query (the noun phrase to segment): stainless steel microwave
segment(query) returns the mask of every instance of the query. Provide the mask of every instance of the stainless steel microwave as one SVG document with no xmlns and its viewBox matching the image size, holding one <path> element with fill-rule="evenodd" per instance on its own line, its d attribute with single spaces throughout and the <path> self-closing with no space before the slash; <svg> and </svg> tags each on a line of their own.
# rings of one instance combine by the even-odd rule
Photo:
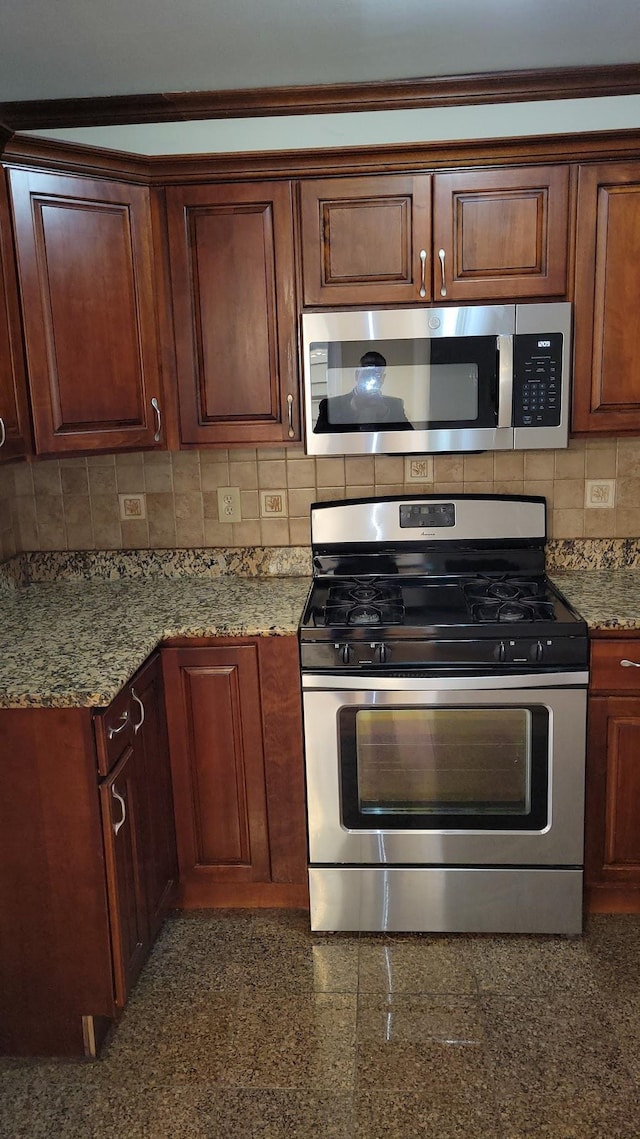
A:
<svg viewBox="0 0 640 1139">
<path fill-rule="evenodd" d="M 332 455 L 454 452 L 567 447 L 568 439 L 571 345 L 571 305 L 567 303 L 535 303 L 518 305 L 311 312 L 302 316 L 306 452 L 313 455 Z"/>
</svg>

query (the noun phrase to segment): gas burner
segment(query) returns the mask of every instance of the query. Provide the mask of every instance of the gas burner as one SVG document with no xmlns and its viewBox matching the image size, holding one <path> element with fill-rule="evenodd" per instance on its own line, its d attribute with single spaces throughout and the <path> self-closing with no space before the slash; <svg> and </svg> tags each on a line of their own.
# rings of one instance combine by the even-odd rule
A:
<svg viewBox="0 0 640 1139">
<path fill-rule="evenodd" d="M 370 602 L 363 603 L 334 601 L 328 601 L 324 607 L 322 618 L 322 623 L 327 626 L 352 625 L 364 626 L 371 625 L 379 625 L 402 624 L 404 619 L 404 606 L 401 600 L 383 600 L 374 604 Z"/>
<path fill-rule="evenodd" d="M 463 589 L 468 600 L 473 603 L 488 600 L 497 599 L 501 601 L 507 601 L 514 600 L 532 602 L 545 601 L 548 595 L 548 591 L 544 581 L 528 580 L 505 576 L 497 578 L 480 576 L 463 582 Z"/>
<path fill-rule="evenodd" d="M 521 598 L 504 600 L 487 598 L 471 605 L 473 621 L 481 623 L 488 623 L 492 622 L 503 623 L 532 622 L 543 620 L 555 620 L 554 608 L 552 603 L 539 600 L 535 598 Z"/>
<path fill-rule="evenodd" d="M 329 593 L 329 600 L 360 603 L 370 601 L 377 603 L 381 601 L 392 600 L 397 600 L 401 598 L 401 588 L 397 581 L 381 577 L 376 579 L 375 577 L 367 580 L 357 579 L 344 579 L 331 586 Z"/>
<path fill-rule="evenodd" d="M 327 626 L 336 625 L 356 625 L 360 626 L 373 625 L 402 624 L 405 613 L 400 583 L 382 578 L 374 579 L 368 580 L 346 579 L 331 586 L 321 616 L 321 623 Z"/>
</svg>

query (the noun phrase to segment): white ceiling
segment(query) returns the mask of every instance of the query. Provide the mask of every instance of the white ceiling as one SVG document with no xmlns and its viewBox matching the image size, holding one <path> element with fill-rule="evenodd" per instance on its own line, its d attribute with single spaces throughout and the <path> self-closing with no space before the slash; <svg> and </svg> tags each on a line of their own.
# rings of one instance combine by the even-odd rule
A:
<svg viewBox="0 0 640 1139">
<path fill-rule="evenodd" d="M 640 59 L 640 0 L 0 0 L 0 102 L 42 99 L 354 82 L 570 66 L 634 63 Z"/>
</svg>

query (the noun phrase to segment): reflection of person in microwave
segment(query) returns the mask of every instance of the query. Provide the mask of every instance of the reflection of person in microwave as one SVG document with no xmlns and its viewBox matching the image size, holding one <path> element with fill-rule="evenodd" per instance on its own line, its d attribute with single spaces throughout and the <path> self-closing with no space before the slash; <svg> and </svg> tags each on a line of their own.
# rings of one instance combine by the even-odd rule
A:
<svg viewBox="0 0 640 1139">
<path fill-rule="evenodd" d="M 396 430 L 413 429 L 405 414 L 404 402 L 401 398 L 386 396 L 382 393 L 386 369 L 386 361 L 383 355 L 373 350 L 362 355 L 355 373 L 356 384 L 350 393 L 322 399 L 319 404 L 318 418 L 313 432 L 327 432 L 345 425 L 358 428 L 374 428 L 380 425 Z"/>
</svg>

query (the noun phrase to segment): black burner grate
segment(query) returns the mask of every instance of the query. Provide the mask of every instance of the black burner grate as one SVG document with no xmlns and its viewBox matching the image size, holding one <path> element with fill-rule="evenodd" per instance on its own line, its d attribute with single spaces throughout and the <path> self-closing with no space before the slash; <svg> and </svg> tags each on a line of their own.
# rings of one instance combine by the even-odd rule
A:
<svg viewBox="0 0 640 1139">
<path fill-rule="evenodd" d="M 362 626 L 375 625 L 402 624 L 405 616 L 405 608 L 399 583 L 385 578 L 363 580 L 359 579 L 347 579 L 331 586 L 321 615 L 323 625 L 353 625 Z"/>
<path fill-rule="evenodd" d="M 463 583 L 463 590 L 469 603 L 473 620 L 482 623 L 492 622 L 505 623 L 530 622 L 555 619 L 554 604 L 549 598 L 548 588 L 544 580 L 511 578 L 507 576 L 497 578 L 479 576 Z"/>
</svg>

